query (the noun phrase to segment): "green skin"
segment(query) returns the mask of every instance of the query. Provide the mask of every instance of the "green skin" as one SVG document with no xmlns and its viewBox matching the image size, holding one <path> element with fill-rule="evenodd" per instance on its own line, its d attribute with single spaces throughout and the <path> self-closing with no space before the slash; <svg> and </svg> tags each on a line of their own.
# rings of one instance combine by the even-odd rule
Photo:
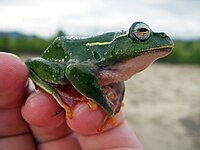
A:
<svg viewBox="0 0 200 150">
<path fill-rule="evenodd" d="M 128 32 L 112 32 L 93 37 L 81 39 L 81 38 L 58 37 L 44 52 L 41 57 L 29 59 L 25 62 L 29 70 L 29 75 L 36 85 L 53 96 L 60 105 L 62 107 L 66 109 L 68 107 L 56 90 L 53 85 L 66 85 L 70 82 L 73 87 L 80 93 L 102 108 L 106 112 L 106 116 L 103 122 L 104 126 L 106 124 L 111 116 L 120 110 L 115 110 L 111 107 L 111 103 L 103 92 L 102 87 L 111 85 L 114 83 L 120 83 L 119 86 L 123 87 L 123 81 L 127 80 L 134 74 L 143 70 L 157 59 L 165 56 L 169 54 L 173 46 L 172 40 L 164 33 L 156 33 L 149 29 L 147 25 L 141 22 L 136 22 L 131 27 Z M 119 104 L 120 108 L 123 97 L 122 95 Z M 124 89 L 120 91 L 121 93 Z"/>
</svg>

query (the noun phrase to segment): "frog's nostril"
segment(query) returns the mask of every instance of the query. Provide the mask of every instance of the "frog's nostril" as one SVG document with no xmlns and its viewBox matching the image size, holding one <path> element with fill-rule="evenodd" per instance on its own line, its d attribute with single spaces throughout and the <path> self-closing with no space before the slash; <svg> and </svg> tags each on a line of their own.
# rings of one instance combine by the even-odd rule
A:
<svg viewBox="0 0 200 150">
<path fill-rule="evenodd" d="M 163 33 L 162 32 L 161 37 L 166 38 L 164 37 L 168 37 L 167 34 Z"/>
</svg>

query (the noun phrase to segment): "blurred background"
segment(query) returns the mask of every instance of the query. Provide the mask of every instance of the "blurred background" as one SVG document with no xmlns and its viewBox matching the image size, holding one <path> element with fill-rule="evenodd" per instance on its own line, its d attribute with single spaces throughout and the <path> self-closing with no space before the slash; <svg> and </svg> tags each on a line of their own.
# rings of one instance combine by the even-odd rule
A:
<svg viewBox="0 0 200 150">
<path fill-rule="evenodd" d="M 0 51 L 13 53 L 21 57 L 23 60 L 29 57 L 36 56 L 40 56 L 47 47 L 57 36 L 66 35 L 83 37 L 96 35 L 106 32 L 128 30 L 132 23 L 136 21 L 142 21 L 146 23 L 155 31 L 164 31 L 174 40 L 175 46 L 174 50 L 168 57 L 161 59 L 144 71 L 136 75 L 126 82 L 125 104 L 124 113 L 132 129 L 136 133 L 146 149 L 151 150 L 200 150 L 200 77 L 200 31 L 199 27 L 200 21 L 200 0 L 151 0 L 142 0 L 138 1 L 134 0 L 84 0 L 24 0 L 0 0 Z"/>
</svg>

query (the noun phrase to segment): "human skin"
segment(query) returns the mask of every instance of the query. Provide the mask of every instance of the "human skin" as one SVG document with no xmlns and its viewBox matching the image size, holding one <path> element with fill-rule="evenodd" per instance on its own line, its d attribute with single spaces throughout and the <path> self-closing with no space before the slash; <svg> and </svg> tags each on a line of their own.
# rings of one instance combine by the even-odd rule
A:
<svg viewBox="0 0 200 150">
<path fill-rule="evenodd" d="M 99 108 L 95 111 L 90 109 L 86 104 L 77 104 L 73 109 L 73 119 L 66 119 L 64 111 L 58 114 L 57 114 L 61 109 L 52 96 L 39 89 L 36 91 L 30 91 L 28 87 L 28 70 L 22 61 L 16 55 L 0 52 L 0 150 L 8 150 L 12 149 L 17 150 L 33 150 L 37 149 L 42 150 L 60 150 L 64 149 L 73 150 L 104 150 L 102 149 L 111 150 L 141 150 L 143 149 L 139 141 L 128 125 L 121 112 L 116 115 L 117 122 L 114 126 L 108 125 L 102 134 L 97 133 L 96 127 L 101 123 L 104 115 L 102 110 Z"/>
</svg>

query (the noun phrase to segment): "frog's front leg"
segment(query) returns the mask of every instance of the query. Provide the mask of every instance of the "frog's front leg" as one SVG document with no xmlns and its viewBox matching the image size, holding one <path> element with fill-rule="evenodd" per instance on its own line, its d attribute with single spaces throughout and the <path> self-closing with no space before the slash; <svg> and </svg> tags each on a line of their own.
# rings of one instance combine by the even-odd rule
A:
<svg viewBox="0 0 200 150">
<path fill-rule="evenodd" d="M 112 115 L 113 115 L 113 111 L 111 108 L 111 106 L 98 82 L 98 80 L 95 74 L 95 73 L 90 69 L 94 67 L 90 65 L 92 64 L 70 64 L 66 69 L 66 76 L 67 78 L 71 83 L 77 91 L 78 91 L 87 98 L 98 105 L 99 106 L 106 112 L 106 116 L 103 121 L 102 126 L 98 129 L 102 130 L 108 122 Z"/>
<path fill-rule="evenodd" d="M 47 82 L 38 75 L 38 74 L 42 73 L 38 71 L 42 70 L 47 67 L 52 66 L 52 64 L 44 64 L 45 60 L 44 60 L 40 58 L 38 59 L 33 59 L 35 60 L 30 59 L 25 62 L 25 63 L 27 66 L 29 71 L 29 75 L 32 80 L 33 80 L 34 84 L 42 89 L 46 92 L 53 96 L 57 102 L 58 102 L 61 107 L 65 109 L 67 117 L 70 118 L 72 118 L 72 114 L 71 109 L 65 102 L 64 103 L 57 91 L 52 87 L 47 83 L 49 82 Z M 36 65 L 37 63 L 37 67 L 32 67 Z M 47 74 L 46 75 L 47 77 Z"/>
</svg>

